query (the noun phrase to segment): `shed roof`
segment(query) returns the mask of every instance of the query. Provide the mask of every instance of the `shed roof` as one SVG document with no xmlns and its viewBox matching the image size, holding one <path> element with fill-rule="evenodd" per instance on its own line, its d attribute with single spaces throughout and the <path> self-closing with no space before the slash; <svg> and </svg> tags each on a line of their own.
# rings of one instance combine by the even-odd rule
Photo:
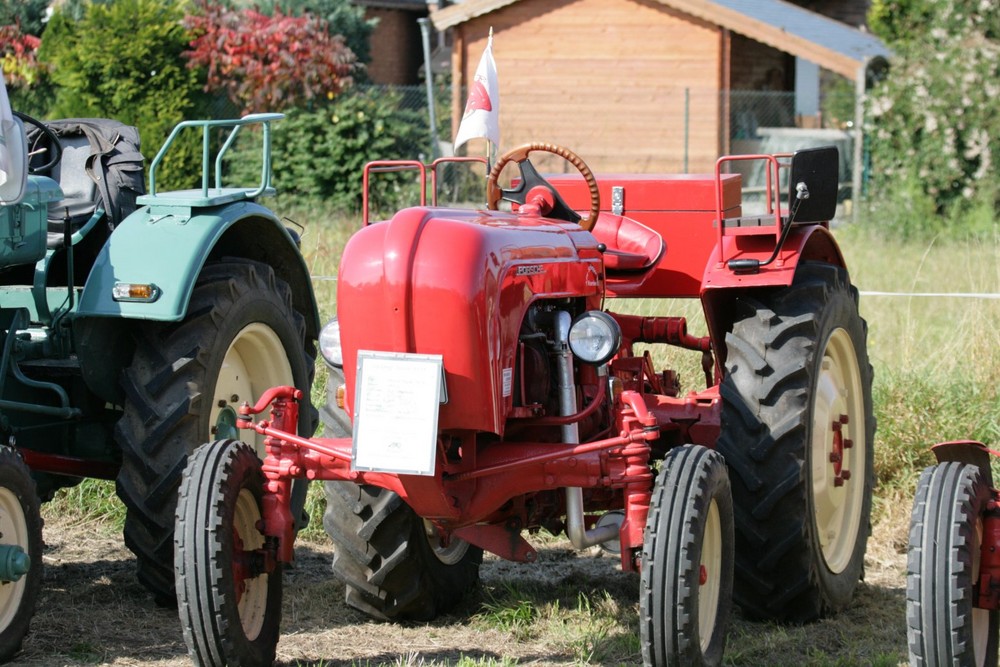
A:
<svg viewBox="0 0 1000 667">
<path fill-rule="evenodd" d="M 783 0 L 654 0 L 669 8 L 684 13 L 766 44 L 787 53 L 804 58 L 850 79 L 856 79 L 871 58 L 888 58 L 890 52 L 880 39 L 872 35 Z M 523 0 L 465 0 L 431 13 L 431 18 L 436 28 L 441 31 Z"/>
</svg>

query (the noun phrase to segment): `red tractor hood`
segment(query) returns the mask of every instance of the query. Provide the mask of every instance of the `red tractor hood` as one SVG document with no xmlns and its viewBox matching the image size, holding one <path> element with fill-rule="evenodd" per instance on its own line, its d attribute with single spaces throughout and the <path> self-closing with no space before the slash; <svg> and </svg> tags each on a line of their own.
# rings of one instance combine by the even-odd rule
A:
<svg viewBox="0 0 1000 667">
<path fill-rule="evenodd" d="M 438 428 L 489 431 L 501 434 L 511 404 L 513 365 L 521 322 L 529 304 L 541 298 L 590 297 L 596 302 L 604 292 L 603 266 L 596 239 L 578 225 L 493 211 L 477 211 L 420 207 L 401 210 L 389 221 L 366 226 L 350 239 L 340 261 L 337 300 L 349 406 L 353 406 L 358 349 L 443 355 L 449 403 L 441 406 Z"/>
</svg>

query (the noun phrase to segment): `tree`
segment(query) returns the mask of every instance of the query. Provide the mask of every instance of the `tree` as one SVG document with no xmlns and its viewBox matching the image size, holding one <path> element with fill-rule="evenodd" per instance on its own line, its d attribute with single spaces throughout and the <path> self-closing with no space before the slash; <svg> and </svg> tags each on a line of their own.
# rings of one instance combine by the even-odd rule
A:
<svg viewBox="0 0 1000 667">
<path fill-rule="evenodd" d="M 873 32 L 889 44 L 897 45 L 919 37 L 923 31 L 923 27 L 933 15 L 931 8 L 932 0 L 873 0 L 869 9 L 867 23 Z"/>
<path fill-rule="evenodd" d="M 343 37 L 346 45 L 355 55 L 358 63 L 366 64 L 370 62 L 370 46 L 369 41 L 379 19 L 365 19 L 365 9 L 351 0 L 263 0 L 256 4 L 264 14 L 273 14 L 278 11 L 291 16 L 300 16 L 309 13 L 326 21 L 332 34 L 338 34 Z M 355 72 L 356 79 L 359 72 Z"/>
<path fill-rule="evenodd" d="M 351 74 L 354 69 L 355 56 L 345 45 L 342 37 L 331 35 L 324 20 L 309 14 L 298 17 L 287 16 L 278 11 L 271 17 L 252 9 L 236 11 L 205 2 L 196 13 L 186 17 L 184 23 L 194 36 L 187 56 L 192 67 L 207 69 L 206 92 L 222 91 L 244 111 L 276 111 L 298 106 L 310 106 L 317 100 L 332 99 L 352 82 Z"/>
<path fill-rule="evenodd" d="M 44 19 L 48 4 L 48 0 L 0 0 L 0 26 L 17 26 L 23 34 L 32 35 L 37 37 L 41 36 L 44 26 Z M 0 43 L 6 44 L 6 37 Z"/>
<path fill-rule="evenodd" d="M 974 208 L 994 213 L 1000 204 L 1000 179 L 997 175 L 997 158 L 1000 154 L 1000 109 L 996 102 L 1000 94 L 1000 15 L 993 3 L 976 0 L 882 0 L 872 5 L 878 19 L 874 25 L 884 34 L 895 53 L 889 77 L 874 89 L 871 101 L 873 174 L 876 188 L 886 195 L 903 194 L 914 215 L 913 225 L 928 225 L 926 211 L 940 219 L 961 216 Z M 895 7 L 897 16 L 887 10 Z"/>
<path fill-rule="evenodd" d="M 190 38 L 181 23 L 183 15 L 180 3 L 161 0 L 118 0 L 107 4 L 89 4 L 79 21 L 57 10 L 46 29 L 38 57 L 51 65 L 53 81 L 58 85 L 52 115 L 64 117 L 110 117 L 139 128 L 144 152 L 149 157 L 153 156 L 177 122 L 196 115 L 201 99 L 198 72 L 185 66 L 183 55 Z M 161 184 L 189 188 L 193 179 L 201 173 L 197 137 L 179 142 L 164 160 L 157 179 Z"/>
<path fill-rule="evenodd" d="M 15 2 L 0 0 L 0 62 L 13 108 L 36 117 L 43 116 L 51 102 L 52 88 L 46 66 L 38 61 L 37 54 L 44 25 L 43 21 L 47 0 L 22 0 Z"/>
</svg>

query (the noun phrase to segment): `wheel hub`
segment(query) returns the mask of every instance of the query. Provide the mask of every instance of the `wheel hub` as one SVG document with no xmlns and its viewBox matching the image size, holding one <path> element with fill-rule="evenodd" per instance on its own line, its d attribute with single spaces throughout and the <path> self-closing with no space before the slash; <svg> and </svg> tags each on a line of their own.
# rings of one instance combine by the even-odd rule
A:
<svg viewBox="0 0 1000 667">
<path fill-rule="evenodd" d="M 224 404 L 220 406 L 220 410 L 211 431 L 214 438 L 219 440 L 226 439 L 230 439 L 235 440 L 239 439 L 240 430 L 237 426 L 237 412 L 228 404 Z"/>
<path fill-rule="evenodd" d="M 850 479 L 852 473 L 843 467 L 844 459 L 844 450 L 849 449 L 853 447 L 853 442 L 850 438 L 845 438 L 843 432 L 843 426 L 849 424 L 849 416 L 846 414 L 840 414 L 837 420 L 833 421 L 831 426 L 832 432 L 832 445 L 829 459 L 833 467 L 834 475 L 834 485 L 838 487 L 843 486 L 846 481 Z"/>
<path fill-rule="evenodd" d="M 30 570 L 30 558 L 20 545 L 0 545 L 0 581 L 5 582 L 16 582 Z"/>
</svg>

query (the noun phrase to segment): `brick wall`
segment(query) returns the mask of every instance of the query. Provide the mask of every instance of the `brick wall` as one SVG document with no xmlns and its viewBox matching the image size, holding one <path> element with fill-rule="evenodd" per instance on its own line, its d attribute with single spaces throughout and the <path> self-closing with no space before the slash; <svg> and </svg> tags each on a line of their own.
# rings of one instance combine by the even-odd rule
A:
<svg viewBox="0 0 1000 667">
<path fill-rule="evenodd" d="M 419 12 L 401 9 L 379 8 L 367 8 L 366 17 L 380 19 L 370 38 L 372 60 L 368 67 L 369 76 L 374 83 L 402 85 L 411 85 L 420 82 L 419 71 L 423 64 L 423 56 L 420 29 L 416 19 L 427 15 L 427 11 Z"/>
</svg>

